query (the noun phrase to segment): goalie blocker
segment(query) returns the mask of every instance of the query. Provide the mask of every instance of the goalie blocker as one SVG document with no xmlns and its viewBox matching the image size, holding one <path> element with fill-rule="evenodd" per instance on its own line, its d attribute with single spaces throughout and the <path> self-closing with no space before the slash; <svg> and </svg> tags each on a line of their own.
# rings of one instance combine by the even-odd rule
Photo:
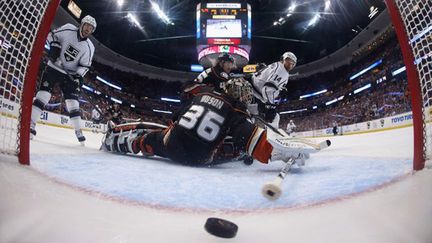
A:
<svg viewBox="0 0 432 243">
<path fill-rule="evenodd" d="M 287 160 L 295 154 L 315 152 L 316 148 L 305 147 L 303 152 L 298 145 L 289 146 L 281 145 L 281 141 L 287 142 L 280 136 L 272 136 L 273 142 L 267 138 L 267 131 L 253 124 L 245 105 L 251 101 L 252 95 L 250 84 L 242 79 L 229 80 L 226 86 L 226 95 L 213 91 L 204 92 L 195 95 L 190 104 L 181 111 L 179 118 L 175 123 L 164 129 L 150 130 L 152 129 L 143 130 L 133 126 L 126 129 L 125 125 L 121 125 L 124 129 L 115 128 L 113 132 L 109 132 L 102 143 L 107 150 L 122 153 L 137 153 L 141 152 L 145 155 L 156 155 L 169 158 L 174 161 L 187 165 L 204 165 L 212 162 L 215 152 L 226 136 L 231 136 L 235 146 L 262 163 L 267 163 L 272 160 Z"/>
</svg>

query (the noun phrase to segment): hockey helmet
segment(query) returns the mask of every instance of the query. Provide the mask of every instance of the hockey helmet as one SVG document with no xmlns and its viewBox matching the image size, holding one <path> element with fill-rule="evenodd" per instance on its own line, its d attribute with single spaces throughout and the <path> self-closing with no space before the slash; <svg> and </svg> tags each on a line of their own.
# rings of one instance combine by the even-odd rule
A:
<svg viewBox="0 0 432 243">
<path fill-rule="evenodd" d="M 291 59 L 296 65 L 297 61 L 297 58 L 294 53 L 290 52 L 285 52 L 282 56 L 282 61 L 286 59 L 287 58 Z"/>
<path fill-rule="evenodd" d="M 93 26 L 93 33 L 96 29 L 97 25 L 95 18 L 91 17 L 93 16 L 88 15 L 84 17 L 81 21 L 81 27 L 86 23 L 92 26 Z"/>
<path fill-rule="evenodd" d="M 226 62 L 230 62 L 234 63 L 234 58 L 230 55 L 227 53 L 221 53 L 218 57 L 217 61 L 219 62 L 217 63 Z"/>
<path fill-rule="evenodd" d="M 249 82 L 242 78 L 233 78 L 226 82 L 225 87 L 225 93 L 237 99 L 246 104 L 250 104 L 252 102 L 253 96 L 253 92 L 251 84 Z"/>
</svg>

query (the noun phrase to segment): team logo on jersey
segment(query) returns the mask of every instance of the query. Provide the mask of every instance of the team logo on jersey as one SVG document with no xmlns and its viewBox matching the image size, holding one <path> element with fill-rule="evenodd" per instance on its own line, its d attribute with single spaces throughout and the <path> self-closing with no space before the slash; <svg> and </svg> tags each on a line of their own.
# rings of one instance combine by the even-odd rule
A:
<svg viewBox="0 0 432 243">
<path fill-rule="evenodd" d="M 74 61 L 75 59 L 78 55 L 79 54 L 79 50 L 71 45 L 72 44 L 69 44 L 66 49 L 64 53 L 65 60 L 68 62 Z"/>
</svg>

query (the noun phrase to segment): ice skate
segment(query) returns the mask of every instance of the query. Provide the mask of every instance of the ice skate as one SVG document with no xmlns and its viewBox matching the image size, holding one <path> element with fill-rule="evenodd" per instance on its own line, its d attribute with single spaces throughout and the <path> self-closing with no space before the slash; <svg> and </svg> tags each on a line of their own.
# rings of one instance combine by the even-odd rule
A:
<svg viewBox="0 0 432 243">
<path fill-rule="evenodd" d="M 86 139 L 84 135 L 83 134 L 82 130 L 75 130 L 75 133 L 79 142 L 80 142 L 82 146 L 85 146 L 85 141 Z"/>
</svg>

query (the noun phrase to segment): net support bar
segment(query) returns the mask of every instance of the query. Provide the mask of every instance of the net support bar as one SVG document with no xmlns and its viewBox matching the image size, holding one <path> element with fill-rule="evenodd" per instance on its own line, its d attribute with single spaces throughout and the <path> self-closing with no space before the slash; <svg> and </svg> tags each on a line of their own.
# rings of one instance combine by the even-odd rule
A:
<svg viewBox="0 0 432 243">
<path fill-rule="evenodd" d="M 19 162 L 24 165 L 29 165 L 30 161 L 29 151 L 30 139 L 30 125 L 32 105 L 33 98 L 36 86 L 36 82 L 38 71 L 44 48 L 45 42 L 56 13 L 57 8 L 59 5 L 60 0 L 51 0 L 44 15 L 36 37 L 34 46 L 31 52 L 31 58 L 25 78 L 24 86 L 21 104 L 21 110 L 19 128 L 19 134 L 20 144 L 18 156 Z"/>
<path fill-rule="evenodd" d="M 425 146 L 424 141 L 423 113 L 422 108 L 423 106 L 421 94 L 420 81 L 418 73 L 414 63 L 415 61 L 412 48 L 409 44 L 409 38 L 405 29 L 402 18 L 394 0 L 385 0 L 400 45 L 406 69 L 408 81 L 408 87 L 410 91 L 412 107 L 413 121 L 414 146 L 413 165 L 413 170 L 420 170 L 424 168 L 425 161 L 424 146 Z"/>
</svg>

